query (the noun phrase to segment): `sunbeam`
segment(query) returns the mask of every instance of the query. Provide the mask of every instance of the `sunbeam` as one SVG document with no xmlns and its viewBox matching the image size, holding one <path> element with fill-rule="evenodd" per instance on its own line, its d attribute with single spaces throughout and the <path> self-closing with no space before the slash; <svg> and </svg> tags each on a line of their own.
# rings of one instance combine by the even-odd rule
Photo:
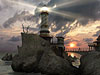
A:
<svg viewBox="0 0 100 75">
<path fill-rule="evenodd" d="M 58 11 L 54 11 L 54 10 L 51 12 L 65 17 L 68 18 L 73 19 L 71 18 L 78 19 L 82 17 L 82 18 L 84 17 L 79 14 L 74 13 L 70 12 Z"/>
<path fill-rule="evenodd" d="M 73 0 L 75 1 L 64 2 L 56 5 L 56 8 L 62 7 L 66 5 L 67 6 L 69 6 L 75 3 L 81 1 L 79 0 Z"/>
<path fill-rule="evenodd" d="M 83 0 L 85 1 L 79 0 L 73 0 L 75 1 L 64 2 L 56 5 L 56 8 L 60 8 L 66 6 L 67 7 L 71 7 L 76 5 L 80 5 L 90 3 L 96 0 Z"/>
<path fill-rule="evenodd" d="M 23 6 L 30 7 L 30 8 L 37 7 L 35 5 L 26 3 L 25 2 L 15 1 L 9 0 L 9 2 L 16 4 Z"/>
</svg>

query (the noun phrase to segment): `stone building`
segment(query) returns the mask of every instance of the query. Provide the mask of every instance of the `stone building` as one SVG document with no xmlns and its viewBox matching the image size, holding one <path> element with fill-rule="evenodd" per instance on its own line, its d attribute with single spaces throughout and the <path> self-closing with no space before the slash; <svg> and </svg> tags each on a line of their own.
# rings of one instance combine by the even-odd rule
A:
<svg viewBox="0 0 100 75">
<path fill-rule="evenodd" d="M 20 56 L 24 57 L 31 56 L 38 53 L 38 51 L 49 50 L 49 49 L 54 50 L 55 53 L 59 56 L 64 57 L 62 56 L 65 49 L 64 44 L 64 37 L 60 36 L 55 37 L 57 38 L 57 43 L 55 43 L 51 40 L 53 40 L 53 36 L 50 35 L 49 27 L 48 22 L 48 16 L 49 14 L 47 10 L 45 10 L 46 8 L 45 6 L 43 10 L 42 9 L 40 16 L 41 14 L 41 24 L 39 34 L 40 32 L 39 36 L 38 34 L 27 33 L 23 32 L 21 33 L 22 41 L 22 45 L 20 48 L 18 45 L 18 52 Z"/>
</svg>

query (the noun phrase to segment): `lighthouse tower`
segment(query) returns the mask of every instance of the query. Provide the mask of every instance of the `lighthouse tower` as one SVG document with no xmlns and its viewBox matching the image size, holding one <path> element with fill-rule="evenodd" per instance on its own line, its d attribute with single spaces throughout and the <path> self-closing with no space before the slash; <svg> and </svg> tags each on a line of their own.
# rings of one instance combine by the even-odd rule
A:
<svg viewBox="0 0 100 75">
<path fill-rule="evenodd" d="M 41 8 L 41 15 L 40 13 L 41 17 L 41 22 L 40 33 L 40 37 L 44 38 L 46 40 L 50 41 L 52 37 L 51 38 L 49 33 L 50 33 L 49 29 L 48 20 L 49 11 L 48 13 L 49 9 L 45 6 Z"/>
</svg>

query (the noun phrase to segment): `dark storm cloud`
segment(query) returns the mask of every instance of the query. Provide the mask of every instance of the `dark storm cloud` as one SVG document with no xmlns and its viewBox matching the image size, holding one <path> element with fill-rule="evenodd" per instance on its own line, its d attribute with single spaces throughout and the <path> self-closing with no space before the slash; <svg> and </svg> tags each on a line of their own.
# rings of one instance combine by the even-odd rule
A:
<svg viewBox="0 0 100 75">
<path fill-rule="evenodd" d="M 97 33 L 92 36 L 96 37 L 100 35 L 100 34 L 100 30 L 96 32 Z"/>
<path fill-rule="evenodd" d="M 81 19 L 79 20 L 81 24 L 82 23 L 84 25 L 88 23 L 89 19 L 95 20 L 99 18 L 98 16 L 100 15 L 96 13 L 99 11 L 99 6 L 100 2 L 97 0 L 80 0 L 79 2 L 84 1 L 82 2 L 86 1 L 90 2 L 88 3 L 78 4 L 78 2 L 75 4 L 73 2 L 73 5 L 69 7 L 68 8 L 66 4 L 64 7 L 58 8 L 55 10 L 59 12 L 60 11 L 68 12 L 66 11 L 70 12 L 75 13 L 82 15 L 85 19 Z M 56 14 L 52 15 L 51 16 L 51 20 L 56 22 L 59 30 L 63 24 L 64 26 L 68 21 L 72 21 L 78 18 L 71 18 L 73 19 L 66 18 Z M 62 4 L 63 2 L 67 3 L 69 1 L 65 0 L 52 0 L 47 4 L 50 6 L 54 6 L 56 4 Z"/>
<path fill-rule="evenodd" d="M 67 10 L 72 12 L 82 14 L 82 16 L 87 17 L 88 17 L 95 20 L 96 18 L 97 20 L 97 14 L 96 14 L 98 10 L 95 9 L 99 6 L 100 3 L 96 0 L 95 1 L 87 4 L 80 5 L 74 6 L 76 7 L 71 7 L 68 9 Z"/>
<path fill-rule="evenodd" d="M 22 37 L 18 36 L 16 37 L 14 36 L 12 37 L 7 41 L 16 42 L 17 42 L 21 40 L 20 38 Z"/>
<path fill-rule="evenodd" d="M 82 2 L 83 1 L 84 2 L 84 1 L 88 1 L 89 3 L 83 3 L 83 4 L 80 4 L 80 3 L 78 4 L 78 1 L 77 4 L 74 5 L 74 2 L 73 5 L 71 7 L 67 7 L 67 5 L 65 5 L 64 7 L 58 8 L 58 11 L 69 11 L 74 13 L 79 13 L 79 14 L 82 14 L 82 16 L 87 17 L 94 19 L 97 18 L 97 14 L 96 13 L 98 12 L 99 9 L 96 8 L 99 8 L 99 4 L 100 4 L 100 2 L 98 0 L 79 0 L 79 2 Z M 52 0 L 49 2 L 49 5 L 54 5 L 56 4 L 59 3 L 59 4 L 62 4 L 63 3 L 63 1 L 66 3 L 68 2 L 64 0 Z M 74 6 L 73 6 L 74 5 Z"/>
<path fill-rule="evenodd" d="M 85 38 L 82 40 L 88 43 L 93 41 L 93 39 L 91 38 Z"/>
<path fill-rule="evenodd" d="M 50 15 L 49 21 L 50 19 L 49 23 L 51 23 L 55 22 L 55 23 L 57 27 L 55 30 L 55 32 L 61 29 L 61 27 L 66 25 L 70 20 L 65 18 L 55 14 L 53 15 L 54 14 Z M 70 27 L 69 26 L 66 32 L 69 32 L 70 31 Z M 73 22 L 75 20 L 71 20 Z"/>
<path fill-rule="evenodd" d="M 14 23 L 18 21 L 30 21 L 31 22 L 35 20 L 36 22 L 37 20 L 36 21 L 37 17 L 35 16 L 34 16 L 27 11 L 24 11 L 19 14 L 17 12 L 13 17 L 9 18 L 3 25 L 5 28 L 9 27 Z"/>
<path fill-rule="evenodd" d="M 98 19 L 98 15 L 96 14 L 98 10 L 97 8 L 99 8 L 99 1 L 95 0 L 92 0 L 92 3 L 91 0 L 87 0 L 91 2 L 88 3 L 80 4 L 77 3 L 77 4 L 73 6 L 73 4 L 71 7 L 67 7 L 67 5 L 63 6 L 65 7 L 57 8 L 56 11 L 60 12 L 58 11 L 62 11 L 66 12 L 66 11 L 74 13 L 80 14 L 85 17 L 87 18 L 79 20 L 81 24 L 82 23 L 84 26 L 87 22 L 88 24 L 89 19 L 93 19 L 94 20 Z M 22 20 L 27 21 L 38 21 L 37 17 L 40 15 L 37 15 L 33 16 L 32 14 L 28 15 L 25 15 L 25 13 L 26 13 L 30 14 L 26 11 L 21 12 L 23 13 L 17 14 L 16 14 L 12 17 L 7 20 L 3 25 L 5 28 L 9 27 L 14 23 L 17 21 L 24 21 Z M 62 26 L 64 26 L 69 22 L 75 22 L 73 21 L 77 18 L 67 18 L 64 16 L 59 15 L 52 13 L 50 13 L 49 20 L 49 25 L 54 22 L 55 22 L 55 23 L 57 27 L 54 31 L 55 32 L 61 29 Z M 47 4 L 50 6 L 54 6 L 56 4 L 62 4 L 64 1 L 65 3 L 69 1 L 65 0 L 52 0 Z M 75 27 L 70 27 L 70 25 L 67 27 L 65 27 L 65 33 L 64 31 L 63 35 L 67 33 L 72 29 L 77 27 L 77 25 L 73 26 Z M 43 3 L 39 3 L 41 4 L 39 6 L 42 4 L 43 5 Z M 79 1 L 83 1 L 85 0 L 81 0 Z M 32 1 L 34 0 L 30 0 Z"/>
</svg>

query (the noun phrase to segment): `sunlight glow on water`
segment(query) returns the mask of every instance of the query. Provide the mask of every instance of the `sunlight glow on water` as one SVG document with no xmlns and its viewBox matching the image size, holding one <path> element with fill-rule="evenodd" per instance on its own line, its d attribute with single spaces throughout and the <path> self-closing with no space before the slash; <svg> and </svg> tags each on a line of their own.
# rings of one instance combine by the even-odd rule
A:
<svg viewBox="0 0 100 75">
<path fill-rule="evenodd" d="M 81 58 L 81 55 L 77 53 L 72 52 L 68 52 L 68 56 L 73 56 L 74 58 L 74 56 L 78 58 Z"/>
</svg>

